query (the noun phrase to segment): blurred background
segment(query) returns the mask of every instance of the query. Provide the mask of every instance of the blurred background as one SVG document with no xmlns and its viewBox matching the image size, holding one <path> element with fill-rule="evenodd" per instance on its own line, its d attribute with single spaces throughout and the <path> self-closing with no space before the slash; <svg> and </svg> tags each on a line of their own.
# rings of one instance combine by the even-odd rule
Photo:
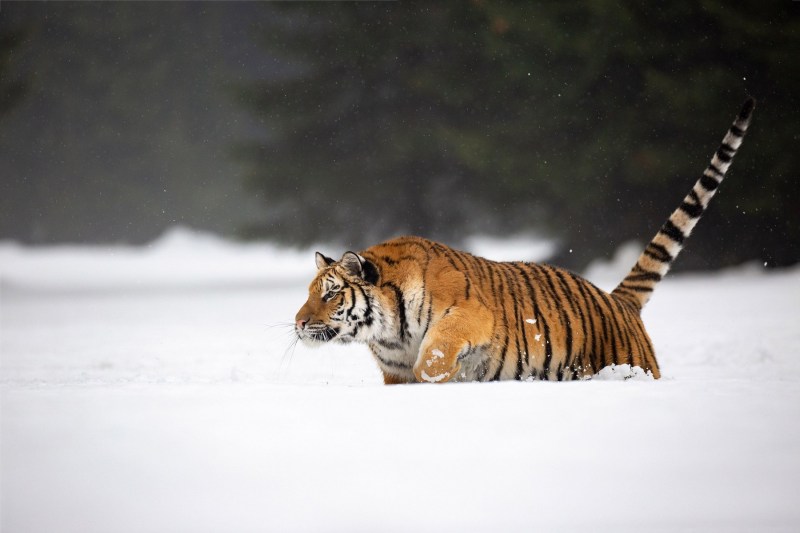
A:
<svg viewBox="0 0 800 533">
<path fill-rule="evenodd" d="M 699 176 L 746 96 L 758 99 L 754 124 L 724 186 L 688 246 L 699 252 L 682 254 L 677 269 L 711 269 L 755 260 L 776 268 L 800 261 L 800 2 L 677 1 L 673 2 L 504 2 L 496 1 L 279 3 L 275 2 L 4 2 L 0 9 L 0 239 L 26 243 L 147 243 L 175 226 L 186 226 L 237 239 L 265 239 L 296 246 L 319 243 L 358 249 L 402 233 L 416 233 L 457 246 L 471 235 L 538 235 L 558 243 L 553 262 L 579 270 L 631 240 L 647 242 Z"/>
</svg>

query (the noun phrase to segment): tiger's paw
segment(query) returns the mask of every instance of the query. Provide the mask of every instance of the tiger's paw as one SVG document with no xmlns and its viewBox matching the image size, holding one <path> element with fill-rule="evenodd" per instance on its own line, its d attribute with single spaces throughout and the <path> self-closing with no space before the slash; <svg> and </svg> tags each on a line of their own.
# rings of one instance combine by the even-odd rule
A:
<svg viewBox="0 0 800 533">
<path fill-rule="evenodd" d="M 426 354 L 421 356 L 415 365 L 413 371 L 418 382 L 439 383 L 443 383 L 449 381 L 455 377 L 460 369 L 460 363 L 448 359 L 443 352 L 437 349 L 433 349 Z"/>
</svg>

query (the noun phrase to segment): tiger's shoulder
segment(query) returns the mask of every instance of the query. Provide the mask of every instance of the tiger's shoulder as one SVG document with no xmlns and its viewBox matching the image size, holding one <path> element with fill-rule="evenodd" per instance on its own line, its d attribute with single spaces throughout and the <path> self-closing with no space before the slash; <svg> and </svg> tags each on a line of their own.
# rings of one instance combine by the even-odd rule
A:
<svg viewBox="0 0 800 533">
<path fill-rule="evenodd" d="M 383 281 L 400 281 L 405 278 L 421 281 L 421 277 L 430 278 L 453 277 L 448 274 L 457 271 L 460 277 L 469 276 L 476 268 L 479 262 L 492 262 L 469 253 L 426 238 L 409 235 L 394 238 L 368 248 L 358 253 L 368 261 L 374 263 L 380 272 Z"/>
</svg>

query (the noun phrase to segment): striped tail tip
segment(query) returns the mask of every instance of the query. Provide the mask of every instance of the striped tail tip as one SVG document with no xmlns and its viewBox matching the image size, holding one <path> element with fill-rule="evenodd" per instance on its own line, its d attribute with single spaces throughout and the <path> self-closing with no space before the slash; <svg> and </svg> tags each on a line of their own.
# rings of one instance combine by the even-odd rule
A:
<svg viewBox="0 0 800 533">
<path fill-rule="evenodd" d="M 656 284 L 666 275 L 675 259 L 682 249 L 684 243 L 701 217 L 725 176 L 741 144 L 750 122 L 755 103 L 754 98 L 748 98 L 723 139 L 722 143 L 712 157 L 709 165 L 679 206 L 669 217 L 654 238 L 650 241 L 632 269 L 623 281 L 614 289 L 613 294 L 641 309 L 648 301 Z"/>
<path fill-rule="evenodd" d="M 755 107 L 756 103 L 755 99 L 749 96 L 744 103 L 739 113 L 738 118 L 739 120 L 749 122 L 753 111 Z"/>
</svg>

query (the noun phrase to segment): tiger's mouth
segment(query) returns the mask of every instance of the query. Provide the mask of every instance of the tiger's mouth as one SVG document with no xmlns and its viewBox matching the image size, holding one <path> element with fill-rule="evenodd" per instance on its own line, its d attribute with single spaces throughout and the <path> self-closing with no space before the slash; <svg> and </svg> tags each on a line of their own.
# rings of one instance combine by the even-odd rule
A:
<svg viewBox="0 0 800 533">
<path fill-rule="evenodd" d="M 339 335 L 341 329 L 333 327 L 320 323 L 318 324 L 312 324 L 308 325 L 302 329 L 296 329 L 297 336 L 303 341 L 311 343 L 326 343 L 336 339 Z"/>
</svg>

